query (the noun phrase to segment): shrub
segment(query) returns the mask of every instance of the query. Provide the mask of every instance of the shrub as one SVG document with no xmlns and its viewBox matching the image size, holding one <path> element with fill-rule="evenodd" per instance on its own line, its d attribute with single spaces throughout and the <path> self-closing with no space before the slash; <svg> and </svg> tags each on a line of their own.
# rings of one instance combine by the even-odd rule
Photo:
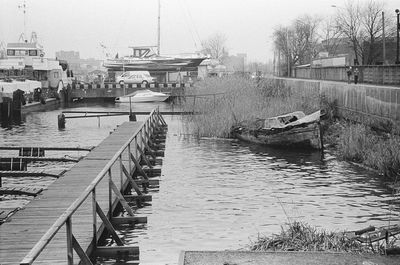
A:
<svg viewBox="0 0 400 265">
<path fill-rule="evenodd" d="M 264 236 L 256 238 L 258 239 L 250 245 L 250 250 L 255 251 L 323 251 L 346 252 L 353 252 L 357 253 L 368 252 L 373 252 L 367 247 L 366 247 L 355 239 L 348 238 L 344 232 L 340 233 L 328 232 L 324 230 L 313 227 L 305 223 L 297 221 L 289 224 L 287 228 L 281 230 L 280 234 L 269 237 Z"/>
</svg>

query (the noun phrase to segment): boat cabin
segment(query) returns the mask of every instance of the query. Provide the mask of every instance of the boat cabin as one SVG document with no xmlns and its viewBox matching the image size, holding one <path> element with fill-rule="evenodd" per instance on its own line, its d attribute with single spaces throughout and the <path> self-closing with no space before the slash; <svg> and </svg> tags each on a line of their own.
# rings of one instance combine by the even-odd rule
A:
<svg viewBox="0 0 400 265">
<path fill-rule="evenodd" d="M 298 111 L 291 113 L 275 117 L 273 117 L 265 119 L 264 124 L 264 129 L 281 128 L 283 128 L 290 123 L 294 122 L 306 116 L 303 112 L 299 111 Z"/>
<path fill-rule="evenodd" d="M 8 43 L 6 48 L 7 52 L 6 53 L 8 58 L 15 58 L 36 57 L 43 57 L 44 55 L 43 48 L 37 43 L 19 42 L 21 43 Z"/>
<path fill-rule="evenodd" d="M 62 62 L 56 59 L 44 58 L 44 54 L 43 47 L 35 41 L 36 42 L 31 42 L 23 41 L 25 42 L 11 43 L 7 43 L 6 54 L 6 59 L 0 59 L 0 78 L 5 78 L 19 80 L 24 80 L 26 79 L 40 81 L 42 84 L 42 88 L 59 88 L 61 84 L 66 86 L 69 82 L 68 77 L 72 77 L 72 74 L 67 70 L 68 66 L 66 62 Z"/>
<path fill-rule="evenodd" d="M 132 47 L 134 46 L 130 47 L 128 47 L 133 49 L 133 53 L 131 57 L 138 58 L 147 58 L 152 57 L 157 55 L 156 51 L 155 53 L 153 49 L 153 48 L 157 46 L 142 46 L 136 47 L 138 46 Z"/>
</svg>

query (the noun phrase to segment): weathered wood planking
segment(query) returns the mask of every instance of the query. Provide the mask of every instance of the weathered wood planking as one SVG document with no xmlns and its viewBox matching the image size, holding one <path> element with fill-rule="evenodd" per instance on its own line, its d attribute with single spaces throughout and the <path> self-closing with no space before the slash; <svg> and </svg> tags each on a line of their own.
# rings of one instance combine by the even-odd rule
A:
<svg viewBox="0 0 400 265">
<path fill-rule="evenodd" d="M 10 222 L 5 223 L 0 226 L 0 263 L 3 265 L 14 264 L 18 264 L 55 221 L 75 200 L 86 188 L 127 140 L 136 132 L 142 123 L 140 122 L 126 122 L 120 126 L 111 134 L 85 158 L 78 163 L 70 170 L 57 180 L 45 191 L 29 203 L 26 208 L 13 215 Z M 92 239 L 92 207 L 91 196 L 85 202 L 72 217 L 72 230 L 74 235 L 84 250 L 87 249 Z M 41 254 L 35 262 L 35 264 L 67 264 L 66 234 L 64 225 L 48 246 Z M 108 211 L 108 177 L 105 177 L 101 183 L 97 186 L 96 191 L 97 201 L 106 214 Z M 119 167 L 114 167 L 112 171 L 112 179 L 119 188 L 121 187 Z M 124 158 L 124 164 L 128 168 L 127 158 Z M 101 218 L 97 218 L 98 226 Z M 73 257 L 78 258 L 75 252 Z"/>
</svg>

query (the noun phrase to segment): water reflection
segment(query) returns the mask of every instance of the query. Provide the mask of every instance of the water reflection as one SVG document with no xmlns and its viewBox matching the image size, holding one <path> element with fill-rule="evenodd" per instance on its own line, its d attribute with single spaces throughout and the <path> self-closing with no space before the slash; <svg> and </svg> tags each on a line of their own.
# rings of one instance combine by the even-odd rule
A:
<svg viewBox="0 0 400 265">
<path fill-rule="evenodd" d="M 379 201 L 390 196 L 381 178 L 346 163 L 337 161 L 329 150 L 325 150 L 323 157 L 320 152 L 306 152 L 264 147 L 230 140 L 202 139 L 195 139 L 185 134 L 184 125 L 180 117 L 165 117 L 169 126 L 159 191 L 152 191 L 153 199 L 151 205 L 138 210 L 138 216 L 148 216 L 148 224 L 140 226 L 120 228 L 120 232 L 126 241 L 140 246 L 142 263 L 176 264 L 181 250 L 216 250 L 245 248 L 259 233 L 264 234 L 279 233 L 282 224 L 290 220 L 300 220 L 331 230 L 357 229 L 369 225 L 386 225 L 390 218 L 388 205 Z M 103 139 L 119 124 L 129 119 L 126 117 L 102 118 L 100 128 L 97 119 L 75 120 L 68 120 L 64 131 L 59 131 L 57 127 L 57 116 L 60 110 L 26 115 L 26 122 L 9 130 L 1 130 L 0 145 L 26 145 L 30 144 L 50 146 L 79 146 L 96 145 Z M 97 104 L 95 105 L 78 105 L 77 110 L 114 110 L 129 111 L 129 105 Z M 135 105 L 134 110 L 151 110 L 155 105 L 149 104 L 140 106 Z M 162 110 L 168 110 L 170 105 L 160 105 Z"/>
</svg>

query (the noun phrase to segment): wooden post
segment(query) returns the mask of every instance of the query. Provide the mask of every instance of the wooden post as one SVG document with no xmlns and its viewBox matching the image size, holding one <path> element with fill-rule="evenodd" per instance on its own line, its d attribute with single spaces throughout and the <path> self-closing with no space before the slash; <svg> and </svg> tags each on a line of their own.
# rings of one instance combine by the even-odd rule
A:
<svg viewBox="0 0 400 265">
<path fill-rule="evenodd" d="M 97 247 L 97 210 L 96 210 L 97 208 L 96 203 L 97 205 L 96 196 L 96 187 L 94 187 L 92 191 L 92 201 L 93 219 L 93 246 L 95 250 Z"/>
<path fill-rule="evenodd" d="M 112 215 L 112 186 L 111 188 L 112 183 L 112 179 L 111 168 L 108 170 L 109 180 L 109 202 L 108 200 L 109 206 L 109 218 L 111 221 Z"/>
<path fill-rule="evenodd" d="M 122 158 L 122 152 L 119 156 L 120 172 L 120 184 L 121 190 L 122 192 L 123 182 L 123 174 L 122 169 L 123 165 Z"/>
<path fill-rule="evenodd" d="M 129 173 L 131 177 L 132 175 L 132 162 L 130 158 L 131 154 L 131 143 L 129 143 L 128 146 L 128 159 Z M 0 184 L 1 186 L 1 182 Z"/>
<path fill-rule="evenodd" d="M 72 233 L 72 226 L 71 217 L 69 217 L 66 222 L 67 243 L 67 251 L 68 265 L 73 265 L 73 250 Z"/>
<path fill-rule="evenodd" d="M 65 124 L 66 122 L 65 115 L 62 113 L 58 115 L 58 128 L 61 129 L 65 129 Z"/>
</svg>

